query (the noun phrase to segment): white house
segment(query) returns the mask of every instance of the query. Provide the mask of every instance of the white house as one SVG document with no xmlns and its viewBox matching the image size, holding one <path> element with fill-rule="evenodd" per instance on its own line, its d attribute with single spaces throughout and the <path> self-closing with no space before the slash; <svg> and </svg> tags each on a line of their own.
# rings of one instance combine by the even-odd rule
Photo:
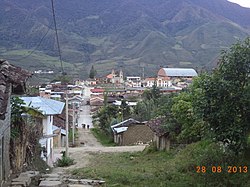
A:
<svg viewBox="0 0 250 187">
<path fill-rule="evenodd" d="M 42 122 L 43 124 L 43 136 L 39 141 L 40 144 L 43 149 L 43 152 L 41 156 L 47 163 L 48 165 L 52 166 L 53 164 L 53 136 L 55 136 L 53 133 L 53 116 L 62 113 L 65 103 L 51 99 L 49 99 L 41 97 L 21 97 L 25 104 L 25 106 L 29 106 L 37 109 L 43 113 L 44 117 Z"/>
<path fill-rule="evenodd" d="M 129 85 L 132 87 L 141 87 L 141 77 L 137 76 L 128 76 L 127 79 L 128 86 Z"/>
<path fill-rule="evenodd" d="M 155 83 L 157 87 L 163 87 L 161 88 L 170 87 L 172 86 L 172 82 L 167 78 L 163 77 L 159 77 L 155 78 L 149 77 L 151 78 L 147 78 L 144 80 L 146 88 L 147 87 L 153 87 L 153 86 Z"/>
</svg>

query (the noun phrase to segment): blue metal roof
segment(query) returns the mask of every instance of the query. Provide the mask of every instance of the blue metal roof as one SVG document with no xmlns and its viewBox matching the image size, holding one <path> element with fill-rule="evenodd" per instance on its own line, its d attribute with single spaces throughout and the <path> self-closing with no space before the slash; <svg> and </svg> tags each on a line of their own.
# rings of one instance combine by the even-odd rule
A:
<svg viewBox="0 0 250 187">
<path fill-rule="evenodd" d="M 165 72 L 166 76 L 181 77 L 190 77 L 197 76 L 197 72 L 193 69 L 191 68 L 162 68 Z"/>
<path fill-rule="evenodd" d="M 51 99 L 44 98 L 40 97 L 19 97 L 24 101 L 25 105 L 25 106 L 29 106 L 38 109 L 40 111 L 45 115 L 52 115 L 61 114 L 64 107 L 65 103 Z"/>
</svg>

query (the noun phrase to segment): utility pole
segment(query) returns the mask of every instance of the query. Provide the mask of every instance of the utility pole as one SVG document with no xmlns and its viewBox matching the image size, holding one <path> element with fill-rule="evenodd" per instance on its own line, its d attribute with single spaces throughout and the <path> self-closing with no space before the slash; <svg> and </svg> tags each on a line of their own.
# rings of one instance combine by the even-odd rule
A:
<svg viewBox="0 0 250 187">
<path fill-rule="evenodd" d="M 74 138 L 75 128 L 75 104 L 76 103 L 72 102 L 73 106 L 73 122 L 72 135 L 72 143 L 74 147 L 75 141 L 74 143 L 75 136 Z"/>
<path fill-rule="evenodd" d="M 144 72 L 145 74 L 144 69 L 144 65 L 142 68 L 142 78 L 144 81 Z"/>
<path fill-rule="evenodd" d="M 68 129 L 69 131 L 68 127 L 69 129 L 68 118 L 68 94 L 66 90 L 66 149 L 65 154 L 67 158 L 69 155 L 69 145 L 68 134 Z"/>
</svg>

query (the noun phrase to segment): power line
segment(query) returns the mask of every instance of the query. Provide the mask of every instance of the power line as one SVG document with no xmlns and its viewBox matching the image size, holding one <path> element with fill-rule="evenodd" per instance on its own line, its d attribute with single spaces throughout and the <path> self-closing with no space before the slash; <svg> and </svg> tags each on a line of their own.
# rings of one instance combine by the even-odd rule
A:
<svg viewBox="0 0 250 187">
<path fill-rule="evenodd" d="M 65 74 L 62 62 L 61 52 L 60 47 L 58 34 L 56 21 L 55 12 L 54 6 L 54 2 L 55 1 L 51 0 L 52 10 L 53 18 L 54 22 L 54 26 L 56 35 L 56 39 L 58 50 L 59 58 L 61 65 L 62 73 Z"/>
</svg>

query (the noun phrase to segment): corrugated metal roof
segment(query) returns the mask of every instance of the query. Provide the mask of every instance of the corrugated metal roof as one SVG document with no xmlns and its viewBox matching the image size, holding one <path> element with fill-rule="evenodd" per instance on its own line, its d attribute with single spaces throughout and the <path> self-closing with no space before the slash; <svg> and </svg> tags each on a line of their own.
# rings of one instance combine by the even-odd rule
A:
<svg viewBox="0 0 250 187">
<path fill-rule="evenodd" d="M 121 127 L 117 128 L 114 128 L 114 131 L 116 131 L 116 133 L 119 133 L 127 131 L 128 127 Z"/>
<path fill-rule="evenodd" d="M 114 128 L 122 127 L 126 126 L 130 126 L 129 125 L 134 123 L 137 124 L 141 123 L 140 122 L 131 118 L 128 119 L 121 122 L 111 126 L 112 131 L 114 132 Z"/>
<path fill-rule="evenodd" d="M 194 69 L 190 68 L 162 68 L 165 72 L 167 76 L 183 77 L 181 76 L 186 77 L 190 77 L 197 76 L 197 72 Z"/>
<path fill-rule="evenodd" d="M 44 98 L 40 97 L 20 97 L 24 102 L 26 106 L 30 106 L 31 107 L 36 108 L 40 111 L 45 115 L 52 115 L 61 114 L 64 107 L 65 103 L 51 99 Z"/>
</svg>

